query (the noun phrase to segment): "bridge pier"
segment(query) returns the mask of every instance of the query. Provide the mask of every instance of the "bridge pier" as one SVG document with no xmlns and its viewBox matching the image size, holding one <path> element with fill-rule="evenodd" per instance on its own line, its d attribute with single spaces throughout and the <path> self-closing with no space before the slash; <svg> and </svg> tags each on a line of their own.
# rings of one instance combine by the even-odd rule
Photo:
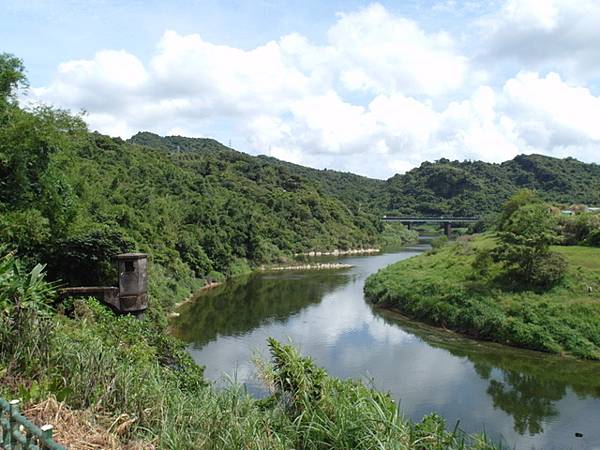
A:
<svg viewBox="0 0 600 450">
<path fill-rule="evenodd" d="M 449 222 L 444 222 L 443 227 L 445 235 L 450 239 L 451 238 L 452 230 L 452 224 Z"/>
<path fill-rule="evenodd" d="M 408 222 L 406 225 L 407 229 L 410 230 L 412 229 L 412 222 Z"/>
</svg>

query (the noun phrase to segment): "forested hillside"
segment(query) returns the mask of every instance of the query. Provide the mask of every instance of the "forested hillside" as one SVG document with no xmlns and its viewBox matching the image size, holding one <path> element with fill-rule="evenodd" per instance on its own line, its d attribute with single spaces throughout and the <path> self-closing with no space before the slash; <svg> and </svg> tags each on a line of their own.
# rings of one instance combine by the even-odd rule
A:
<svg viewBox="0 0 600 450">
<path fill-rule="evenodd" d="M 478 215 L 497 212 L 505 201 L 519 189 L 528 188 L 537 191 L 543 199 L 553 203 L 563 203 L 569 205 L 575 203 L 594 205 L 600 204 L 600 166 L 596 164 L 586 164 L 572 158 L 560 159 L 537 155 L 520 155 L 511 160 L 498 165 L 479 161 L 469 162 L 450 161 L 443 159 L 433 163 L 427 162 L 403 175 L 397 175 L 386 181 L 385 191 L 388 196 L 386 212 L 430 214 Z"/>
<path fill-rule="evenodd" d="M 128 141 L 138 144 L 170 152 L 175 155 L 179 154 L 180 161 L 190 160 L 190 153 L 196 158 L 205 158 L 209 155 L 224 161 L 237 163 L 235 170 L 248 176 L 259 179 L 271 176 L 282 177 L 292 181 L 300 179 L 313 185 L 322 194 L 332 196 L 343 202 L 345 206 L 353 211 L 378 211 L 384 206 L 385 198 L 385 181 L 370 178 L 350 173 L 324 169 L 315 169 L 279 160 L 275 158 L 262 155 L 256 157 L 233 150 L 212 139 L 200 138 L 189 138 L 178 136 L 161 137 L 155 134 L 147 132 L 139 132 Z"/>
<path fill-rule="evenodd" d="M 31 130 L 32 142 L 23 141 L 8 131 L 28 125 L 13 123 L 3 129 L 5 163 L 2 190 L 2 229 L 0 239 L 28 258 L 47 262 L 52 276 L 71 282 L 95 283 L 108 281 L 110 270 L 106 263 L 112 254 L 124 250 L 138 249 L 150 252 L 155 263 L 184 278 L 203 277 L 216 271 L 228 275 L 247 270 L 251 264 L 267 263 L 295 253 L 315 249 L 352 248 L 376 244 L 381 226 L 376 216 L 321 192 L 316 183 L 287 169 L 225 148 L 211 139 L 202 141 L 201 151 L 171 152 L 127 142 L 95 133 L 88 133 L 78 119 L 47 109 L 40 112 L 17 110 L 13 120 L 40 122 L 47 114 L 49 123 L 38 123 L 62 141 L 56 145 L 41 141 L 47 137 Z M 59 120 L 66 120 L 72 129 L 62 129 Z"/>
<path fill-rule="evenodd" d="M 537 191 L 547 202 L 568 204 L 583 203 L 590 205 L 600 204 L 600 166 L 596 164 L 587 164 L 571 158 L 561 159 L 538 155 L 521 155 L 500 165 L 478 161 L 451 161 L 444 159 L 433 162 L 423 162 L 421 166 L 401 175 L 397 175 L 385 181 L 332 170 L 320 170 L 289 163 L 265 156 L 254 157 L 231 149 L 211 139 L 189 138 L 176 136 L 162 137 L 144 131 L 132 137 L 131 142 L 166 151 L 181 162 L 206 158 L 213 158 L 234 163 L 234 169 L 243 176 L 260 178 L 265 172 L 289 179 L 301 179 L 315 187 L 320 194 L 335 197 L 353 212 L 367 212 L 377 215 L 393 213 L 408 214 L 429 214 L 478 215 L 497 212 L 507 199 L 520 189 L 527 188 Z"/>
</svg>

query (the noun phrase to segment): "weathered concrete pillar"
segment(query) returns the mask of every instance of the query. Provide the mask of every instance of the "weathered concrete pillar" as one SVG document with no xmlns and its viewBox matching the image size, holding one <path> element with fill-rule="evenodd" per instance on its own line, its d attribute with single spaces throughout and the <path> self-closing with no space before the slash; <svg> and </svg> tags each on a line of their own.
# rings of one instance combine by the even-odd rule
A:
<svg viewBox="0 0 600 450">
<path fill-rule="evenodd" d="M 121 312 L 136 313 L 140 313 L 148 308 L 148 303 L 147 286 L 148 282 L 147 277 L 147 255 L 143 253 L 127 253 L 116 256 L 119 273 L 119 305 L 118 310 Z"/>
<path fill-rule="evenodd" d="M 412 228 L 412 222 L 408 222 L 406 225 L 408 230 L 411 230 Z"/>
</svg>

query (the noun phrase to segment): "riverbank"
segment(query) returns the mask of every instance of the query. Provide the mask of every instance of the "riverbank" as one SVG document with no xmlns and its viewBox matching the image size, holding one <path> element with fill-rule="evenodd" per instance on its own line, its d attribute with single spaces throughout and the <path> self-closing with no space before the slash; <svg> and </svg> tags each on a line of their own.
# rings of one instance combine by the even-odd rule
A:
<svg viewBox="0 0 600 450">
<path fill-rule="evenodd" d="M 295 257 L 302 256 L 314 257 L 325 256 L 342 256 L 347 255 L 370 254 L 378 253 L 382 250 L 379 248 L 365 248 L 363 249 L 351 249 L 343 250 L 337 249 L 330 251 L 313 251 L 302 253 L 295 253 L 294 255 Z"/>
<path fill-rule="evenodd" d="M 377 239 L 380 246 L 376 247 L 326 250 L 315 250 L 307 252 L 295 253 L 293 257 L 302 257 L 337 256 L 374 254 L 382 252 L 381 246 L 386 247 L 397 247 L 412 244 L 418 242 L 419 236 L 415 230 L 410 230 L 400 223 L 384 223 L 381 231 Z"/>
<path fill-rule="evenodd" d="M 277 271 L 287 271 L 310 270 L 336 270 L 345 269 L 353 267 L 353 266 L 349 264 L 339 263 L 310 263 L 308 264 L 303 264 L 279 266 L 261 266 L 258 270 L 262 272 Z"/>
<path fill-rule="evenodd" d="M 213 289 L 222 285 L 222 282 L 209 282 L 204 285 L 198 290 L 193 292 L 183 300 L 174 304 L 172 311 L 169 312 L 167 316 L 170 319 L 174 318 L 179 317 L 178 309 L 185 304 L 191 302 L 195 298 L 198 293 L 206 291 Z"/>
<path fill-rule="evenodd" d="M 493 236 L 488 235 L 452 243 L 435 251 L 388 266 L 370 277 L 365 284 L 365 293 L 368 299 L 377 306 L 395 310 L 412 319 L 451 329 L 476 338 L 498 342 L 503 344 L 586 359 L 600 360 L 600 249 L 588 247 L 556 247 L 552 249 L 565 257 L 568 264 L 567 274 L 560 284 L 542 293 L 527 290 L 509 291 L 495 284 L 487 283 L 475 275 L 472 266 L 478 249 L 496 246 Z"/>
</svg>

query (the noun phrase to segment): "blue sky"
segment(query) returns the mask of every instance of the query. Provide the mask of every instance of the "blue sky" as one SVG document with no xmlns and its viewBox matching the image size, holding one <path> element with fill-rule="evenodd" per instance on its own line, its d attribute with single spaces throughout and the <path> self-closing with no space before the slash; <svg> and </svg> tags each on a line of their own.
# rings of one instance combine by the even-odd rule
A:
<svg viewBox="0 0 600 450">
<path fill-rule="evenodd" d="M 252 154 L 265 154 L 316 167 L 336 168 L 382 178 L 440 157 L 500 162 L 521 153 L 541 153 L 557 156 L 573 156 L 586 161 L 600 162 L 600 131 L 592 118 L 600 116 L 600 48 L 600 4 L 593 0 L 494 0 L 486 1 L 422 0 L 366 2 L 362 1 L 218 1 L 4 0 L 0 8 L 0 50 L 16 54 L 26 63 L 31 88 L 22 102 L 44 102 L 78 111 L 84 109 L 91 129 L 126 137 L 142 129 L 164 134 L 214 137 Z"/>
</svg>

